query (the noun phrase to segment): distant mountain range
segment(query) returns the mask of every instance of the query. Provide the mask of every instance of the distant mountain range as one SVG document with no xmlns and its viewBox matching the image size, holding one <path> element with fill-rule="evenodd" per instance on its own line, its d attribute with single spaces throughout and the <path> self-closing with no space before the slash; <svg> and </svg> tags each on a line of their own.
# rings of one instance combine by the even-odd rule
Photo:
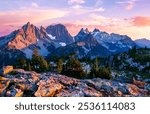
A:
<svg viewBox="0 0 150 114">
<path fill-rule="evenodd" d="M 72 37 L 64 25 L 61 24 L 51 25 L 46 28 L 42 27 L 42 26 L 39 28 L 28 22 L 27 24 L 26 24 L 21 28 L 13 32 L 6 36 L 0 37 L 0 52 L 1 60 L 0 58 L 1 67 L 4 63 L 6 65 L 14 62 L 19 58 L 31 58 L 33 53 L 34 48 L 36 48 L 39 50 L 39 54 L 46 57 L 47 56 L 57 55 L 58 56 L 64 56 L 71 53 L 75 53 L 75 56 L 79 58 L 86 57 L 92 58 L 99 57 L 104 57 L 109 55 L 127 51 L 133 47 L 136 46 L 141 47 L 150 46 L 148 42 L 150 42 L 149 40 L 138 40 L 134 41 L 129 37 L 125 35 L 121 35 L 113 33 L 109 34 L 106 32 L 101 31 L 97 29 L 91 32 L 87 29 L 82 28 L 78 34 L 74 37 Z"/>
<path fill-rule="evenodd" d="M 135 42 L 138 46 L 142 47 L 145 47 L 150 48 L 150 40 L 149 40 L 145 38 L 141 39 L 135 40 Z"/>
<path fill-rule="evenodd" d="M 101 30 L 96 29 L 92 32 L 91 33 L 88 29 L 84 29 L 82 28 L 78 34 L 74 37 L 75 41 L 75 42 L 62 48 L 63 47 L 57 48 L 59 49 L 54 50 L 53 54 L 60 55 L 65 55 L 74 52 L 76 52 L 76 57 L 82 58 L 83 57 L 95 58 L 96 57 L 102 57 L 107 56 L 113 54 L 122 52 L 127 51 L 133 47 L 136 46 L 135 42 L 129 37 L 125 35 L 113 34 L 115 33 L 109 34 L 105 32 L 99 31 Z"/>
</svg>

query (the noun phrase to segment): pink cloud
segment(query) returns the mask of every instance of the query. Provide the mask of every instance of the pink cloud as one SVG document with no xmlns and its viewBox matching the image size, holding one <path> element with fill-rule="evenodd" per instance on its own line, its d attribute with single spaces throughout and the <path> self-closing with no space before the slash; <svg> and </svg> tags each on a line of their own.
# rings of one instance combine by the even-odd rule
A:
<svg viewBox="0 0 150 114">
<path fill-rule="evenodd" d="M 135 5 L 131 2 L 130 4 L 129 2 L 125 8 L 127 10 L 131 10 L 134 6 Z"/>
<path fill-rule="evenodd" d="M 150 17 L 136 16 L 138 17 L 134 17 L 133 20 L 133 22 L 134 26 L 138 26 L 141 27 L 146 26 L 150 26 Z"/>
<path fill-rule="evenodd" d="M 91 31 L 92 31 L 96 28 L 100 30 L 101 31 L 106 31 L 110 33 L 113 32 L 112 26 L 114 25 L 105 26 L 101 25 L 85 25 L 81 24 L 83 25 L 79 24 L 74 24 L 68 23 L 64 25 L 67 27 L 67 28 L 70 34 L 74 36 L 78 34 L 78 33 L 81 29 L 82 28 L 88 28 L 90 32 Z"/>
<path fill-rule="evenodd" d="M 36 24 L 48 19 L 52 19 L 59 18 L 64 16 L 69 12 L 64 10 L 50 9 L 42 9 L 38 8 L 34 9 L 30 8 L 26 9 L 28 8 L 22 8 L 22 9 L 14 11 L 0 12 L 0 25 L 1 25 L 0 29 L 1 33 L 0 35 L 5 35 L 9 33 L 13 30 L 18 29 L 18 27 L 22 26 L 23 25 L 29 21 L 31 21 L 31 23 Z M 31 4 L 35 7 L 37 7 L 36 4 Z"/>
<path fill-rule="evenodd" d="M 109 33 L 115 33 L 124 35 L 128 35 L 129 36 L 133 39 L 145 38 L 150 39 L 150 35 L 149 33 L 150 27 L 139 27 L 131 24 L 130 26 L 123 26 L 123 23 L 120 23 L 121 26 L 118 26 L 113 24 L 105 25 L 107 26 L 101 25 L 91 25 L 75 24 L 65 24 L 68 30 L 73 36 L 77 35 L 77 34 L 81 29 L 82 28 L 87 28 L 91 31 L 92 31 L 96 28 L 100 30 L 101 31 L 105 31 Z"/>
</svg>

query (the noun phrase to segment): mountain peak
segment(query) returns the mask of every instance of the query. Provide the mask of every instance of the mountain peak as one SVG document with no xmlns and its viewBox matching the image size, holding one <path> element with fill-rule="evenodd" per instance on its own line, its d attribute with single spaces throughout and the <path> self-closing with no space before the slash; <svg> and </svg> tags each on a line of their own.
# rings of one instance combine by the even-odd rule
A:
<svg viewBox="0 0 150 114">
<path fill-rule="evenodd" d="M 40 26 L 40 31 L 46 31 L 46 29 L 42 26 Z"/>
<path fill-rule="evenodd" d="M 139 39 L 135 40 L 135 42 L 137 45 L 141 47 L 145 47 L 150 48 L 150 40 L 145 38 L 141 38 L 143 39 Z"/>
<path fill-rule="evenodd" d="M 54 27 L 65 28 L 66 29 L 65 25 L 64 25 L 60 23 L 56 23 L 58 24 L 53 24 L 48 26 L 47 28 L 50 27 Z"/>
<path fill-rule="evenodd" d="M 27 22 L 24 26 L 28 27 L 32 25 L 30 22 Z"/>
<path fill-rule="evenodd" d="M 50 34 L 56 38 L 54 39 L 58 42 L 62 42 L 68 44 L 72 43 L 73 42 L 73 38 L 72 37 L 69 33 L 66 27 L 62 24 L 54 24 L 56 25 L 51 25 L 46 28 L 46 32 L 49 34 Z"/>
<path fill-rule="evenodd" d="M 81 28 L 80 32 L 84 32 L 84 28 Z"/>
<path fill-rule="evenodd" d="M 96 28 L 92 31 L 95 32 L 100 32 L 100 30 Z"/>
<path fill-rule="evenodd" d="M 149 40 L 145 38 L 140 38 L 142 39 L 138 39 L 134 41 L 143 41 L 141 40 L 149 41 Z"/>
<path fill-rule="evenodd" d="M 20 29 L 18 31 L 13 39 L 14 40 L 12 40 L 8 43 L 8 47 L 12 49 L 12 48 L 15 49 L 21 49 L 25 48 L 30 45 L 32 44 L 36 44 L 37 40 L 37 37 L 38 39 L 40 33 L 38 28 L 29 22 L 26 23 L 28 24 L 22 25 L 24 26 Z"/>
<path fill-rule="evenodd" d="M 83 29 L 85 28 L 81 28 L 80 32 L 78 33 L 81 34 L 85 34 L 90 33 L 88 29 L 88 28 Z"/>
<path fill-rule="evenodd" d="M 24 31 L 28 31 L 29 29 L 34 27 L 34 25 L 29 22 L 28 22 L 24 25 L 22 26 L 24 27 L 22 27 Z"/>
<path fill-rule="evenodd" d="M 86 33 L 89 33 L 89 31 L 87 27 L 85 30 Z"/>
<path fill-rule="evenodd" d="M 27 25 L 30 25 L 30 22 L 27 22 Z"/>
</svg>

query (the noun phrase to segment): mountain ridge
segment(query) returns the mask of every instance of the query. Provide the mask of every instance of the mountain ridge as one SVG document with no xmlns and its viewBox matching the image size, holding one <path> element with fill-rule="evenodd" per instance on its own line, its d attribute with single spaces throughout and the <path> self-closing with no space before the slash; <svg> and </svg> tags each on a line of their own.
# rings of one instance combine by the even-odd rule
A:
<svg viewBox="0 0 150 114">
<path fill-rule="evenodd" d="M 141 38 L 143 39 L 139 39 L 135 40 L 135 42 L 138 46 L 143 47 L 145 47 L 150 48 L 150 40 L 149 40 L 145 38 Z"/>
<path fill-rule="evenodd" d="M 87 29 L 89 28 L 83 29 L 82 27 L 78 34 L 74 37 L 71 36 L 67 29 L 64 25 L 60 24 L 51 25 L 46 28 L 42 26 L 38 28 L 29 22 L 28 23 L 24 25 L 19 29 L 14 31 L 8 35 L 1 37 L 0 38 L 0 44 L 1 50 L 8 52 L 11 56 L 11 52 L 7 50 L 15 50 L 15 53 L 22 53 L 22 57 L 26 56 L 27 58 L 31 58 L 33 53 L 34 48 L 36 48 L 39 50 L 39 54 L 45 57 L 53 55 L 58 55 L 60 56 L 72 53 L 76 53 L 77 58 L 87 57 L 91 58 L 100 57 L 110 56 L 109 55 L 123 52 L 127 51 L 137 45 L 131 38 L 126 35 L 121 35 L 113 33 L 109 34 L 100 30 L 95 28 L 92 32 Z M 5 54 L 1 51 L 0 55 Z M 11 57 L 10 59 L 7 60 L 11 60 Z"/>
</svg>

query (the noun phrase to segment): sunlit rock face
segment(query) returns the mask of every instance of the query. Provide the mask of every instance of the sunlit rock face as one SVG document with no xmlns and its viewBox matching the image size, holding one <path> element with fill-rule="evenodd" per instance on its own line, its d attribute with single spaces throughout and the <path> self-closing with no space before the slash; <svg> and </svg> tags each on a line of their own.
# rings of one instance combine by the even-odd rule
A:
<svg viewBox="0 0 150 114">
<path fill-rule="evenodd" d="M 150 96 L 150 84 L 144 83 L 137 81 L 134 79 L 133 83 L 125 83 L 127 82 L 122 83 L 117 81 L 110 80 L 106 80 L 98 78 L 92 79 L 80 80 L 62 75 L 50 73 L 45 73 L 39 74 L 35 72 L 31 71 L 25 71 L 21 69 L 16 69 L 11 73 L 0 77 L 0 96 L 19 97 L 27 97 L 25 96 L 32 97 L 109 97 L 107 96 L 114 97 L 118 97 L 123 96 L 121 97 L 128 96 Z"/>
</svg>

